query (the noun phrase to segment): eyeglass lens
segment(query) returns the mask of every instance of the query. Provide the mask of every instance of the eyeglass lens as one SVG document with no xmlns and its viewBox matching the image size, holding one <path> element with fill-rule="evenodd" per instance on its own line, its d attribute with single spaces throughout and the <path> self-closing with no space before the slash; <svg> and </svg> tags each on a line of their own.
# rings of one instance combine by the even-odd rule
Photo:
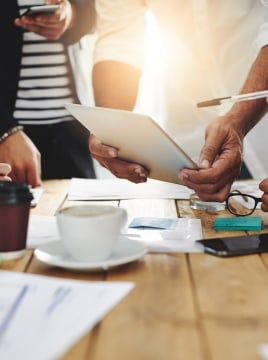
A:
<svg viewBox="0 0 268 360">
<path fill-rule="evenodd" d="M 249 196 L 242 194 L 233 194 L 235 195 L 229 197 L 227 200 L 227 206 L 230 212 L 236 215 L 242 215 L 240 216 L 246 215 L 250 215 L 254 210 L 256 206 L 256 201 L 254 197 Z"/>
</svg>

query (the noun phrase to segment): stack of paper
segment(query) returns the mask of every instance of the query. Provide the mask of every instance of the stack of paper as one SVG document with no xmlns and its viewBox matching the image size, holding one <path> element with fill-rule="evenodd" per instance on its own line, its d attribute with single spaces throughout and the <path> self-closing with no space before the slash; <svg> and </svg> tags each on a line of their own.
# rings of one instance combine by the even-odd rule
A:
<svg viewBox="0 0 268 360">
<path fill-rule="evenodd" d="M 181 199 L 188 199 L 193 190 L 188 189 L 186 186 L 150 179 L 145 183 L 136 184 L 124 179 L 88 179 L 72 178 L 68 194 L 68 200 L 109 200 L 113 199 L 117 200 L 124 199 L 146 198 Z"/>
<path fill-rule="evenodd" d="M 88 179 L 72 178 L 68 193 L 68 200 L 113 200 L 143 198 L 183 199 L 189 199 L 190 196 L 194 191 L 185 186 L 161 181 L 152 179 L 148 179 L 146 183 L 135 184 L 125 179 L 121 179 L 117 178 L 113 179 Z M 255 180 L 250 181 L 238 181 L 233 184 L 232 189 L 237 189 L 245 193 L 257 196 L 260 196 L 261 192 L 258 188 L 259 181 Z"/>
</svg>

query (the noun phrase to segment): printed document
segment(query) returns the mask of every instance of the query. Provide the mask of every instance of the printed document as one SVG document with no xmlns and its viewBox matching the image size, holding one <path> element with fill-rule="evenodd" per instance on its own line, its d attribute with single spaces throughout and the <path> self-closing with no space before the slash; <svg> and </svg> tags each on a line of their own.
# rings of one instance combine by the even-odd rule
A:
<svg viewBox="0 0 268 360">
<path fill-rule="evenodd" d="M 0 271 L 0 359 L 9 360 L 25 359 L 30 360 L 57 360 L 87 332 L 93 328 L 121 299 L 127 295 L 134 286 L 133 282 L 96 282 L 64 279 L 6 271 Z"/>
</svg>

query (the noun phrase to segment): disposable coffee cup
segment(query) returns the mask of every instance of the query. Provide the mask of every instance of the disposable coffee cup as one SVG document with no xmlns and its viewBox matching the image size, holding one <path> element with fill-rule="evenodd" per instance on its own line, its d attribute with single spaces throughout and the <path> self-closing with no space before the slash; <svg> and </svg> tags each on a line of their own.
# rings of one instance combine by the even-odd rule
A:
<svg viewBox="0 0 268 360">
<path fill-rule="evenodd" d="M 0 257 L 4 260 L 11 260 L 23 256 L 26 248 L 26 244 L 30 207 L 33 196 L 28 185 L 24 183 L 0 181 Z"/>
<path fill-rule="evenodd" d="M 68 254 L 75 260 L 83 262 L 92 262 L 101 261 L 109 258 L 119 241 L 121 232 L 127 221 L 127 215 L 126 210 L 114 206 L 102 205 L 92 205 L 77 205 L 64 208 L 57 212 L 57 221 L 59 233 L 65 249 Z"/>
</svg>

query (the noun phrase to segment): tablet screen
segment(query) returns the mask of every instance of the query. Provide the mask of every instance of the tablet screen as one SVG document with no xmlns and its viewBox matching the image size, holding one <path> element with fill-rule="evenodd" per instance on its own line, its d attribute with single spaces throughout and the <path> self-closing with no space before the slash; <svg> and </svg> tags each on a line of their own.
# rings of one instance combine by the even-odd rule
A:
<svg viewBox="0 0 268 360">
<path fill-rule="evenodd" d="M 87 106 L 76 104 L 65 104 L 68 111 L 92 133 L 104 143 L 111 146 L 116 147 L 119 151 L 119 157 L 125 160 L 141 164 L 150 171 L 149 177 L 155 179 L 173 183 L 182 184 L 178 176 L 179 170 L 185 167 L 190 168 L 197 168 L 197 166 L 192 160 L 168 135 L 153 119 L 146 115 L 136 113 L 129 111 Z"/>
</svg>

